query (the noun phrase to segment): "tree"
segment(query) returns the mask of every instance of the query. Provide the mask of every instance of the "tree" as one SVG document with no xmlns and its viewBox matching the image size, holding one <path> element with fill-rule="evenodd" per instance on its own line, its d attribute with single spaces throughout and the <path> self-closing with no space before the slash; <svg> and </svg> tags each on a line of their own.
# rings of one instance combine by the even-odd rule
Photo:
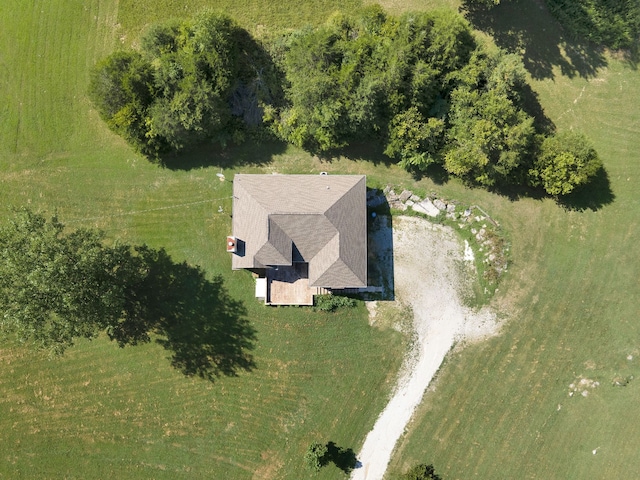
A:
<svg viewBox="0 0 640 480">
<path fill-rule="evenodd" d="M 519 90 L 524 81 L 524 68 L 518 58 L 500 51 L 490 54 L 480 49 L 474 55 L 470 63 L 456 74 L 460 83 L 451 95 L 450 128 L 447 133 L 448 143 L 444 160 L 445 169 L 450 173 L 477 184 L 489 186 L 519 182 L 520 172 L 527 166 L 535 134 L 534 121 L 520 106 Z"/>
<path fill-rule="evenodd" d="M 161 145 L 147 138 L 147 127 L 148 109 L 152 104 L 156 93 L 154 83 L 154 74 L 152 66 L 140 53 L 131 51 L 118 51 L 98 63 L 92 71 L 89 88 L 89 95 L 102 118 L 113 131 L 121 136 L 137 150 L 145 154 L 153 154 L 160 149 Z"/>
<path fill-rule="evenodd" d="M 304 457 L 306 466 L 311 470 L 317 472 L 324 466 L 325 462 L 325 457 L 328 451 L 327 445 L 316 442 L 312 442 L 308 447 Z"/>
<path fill-rule="evenodd" d="M 402 167 L 408 170 L 424 171 L 429 165 L 437 161 L 435 157 L 442 145 L 446 123 L 440 119 L 432 117 L 425 121 L 415 106 L 411 108 L 395 116 L 390 125 L 389 132 L 389 140 L 384 153 L 390 157 L 399 159 Z"/>
<path fill-rule="evenodd" d="M 32 343 L 59 356 L 79 338 L 92 339 L 104 332 L 121 347 L 150 341 L 152 333 L 158 343 L 171 352 L 171 364 L 187 376 L 195 375 L 212 381 L 221 375 L 235 376 L 239 370 L 251 371 L 255 364 L 249 352 L 255 340 L 255 331 L 246 318 L 246 311 L 242 303 L 231 298 L 219 276 L 207 280 L 203 270 L 183 263 L 175 263 L 164 249 L 152 249 L 145 245 L 133 247 L 119 244 L 108 246 L 103 243 L 103 233 L 83 228 L 68 233 L 55 216 L 50 220 L 27 209 L 21 209 L 4 225 L 0 228 L 0 333 L 15 336 L 21 341 Z"/>
<path fill-rule="evenodd" d="M 529 171 L 530 183 L 536 186 L 542 186 L 548 194 L 556 196 L 568 195 L 577 187 L 587 183 L 602 167 L 602 163 L 593 147 L 583 134 L 567 131 L 546 138 L 542 141 L 539 154 L 534 162 L 533 168 Z"/>
<path fill-rule="evenodd" d="M 433 465 L 421 464 L 417 464 L 401 477 L 404 480 L 442 480 L 440 476 L 436 474 Z"/>
<path fill-rule="evenodd" d="M 262 66 L 255 61 L 260 52 L 256 45 L 246 41 L 248 35 L 228 17 L 205 11 L 191 20 L 171 21 L 150 27 L 140 41 L 141 51 L 116 52 L 98 63 L 93 71 L 89 91 L 91 99 L 110 128 L 128 141 L 135 149 L 152 158 L 156 158 L 163 152 L 180 150 L 206 140 L 212 140 L 224 144 L 233 137 L 241 122 L 235 121 L 231 106 L 233 94 L 243 83 L 251 85 L 259 77 Z"/>
<path fill-rule="evenodd" d="M 310 150 L 325 151 L 342 147 L 352 142 L 376 140 L 383 144 L 388 138 L 390 123 L 395 117 L 397 125 L 402 122 L 401 114 L 414 107 L 424 119 L 423 123 L 437 129 L 435 125 L 429 124 L 428 118 L 443 114 L 440 100 L 449 93 L 449 73 L 466 64 L 475 45 L 469 26 L 460 16 L 448 11 L 412 13 L 396 18 L 388 15 L 378 6 L 369 6 L 354 15 L 334 14 L 325 25 L 315 29 L 309 28 L 293 36 L 284 63 L 288 85 L 286 107 L 268 114 L 274 130 L 284 140 Z M 392 145 L 389 150 L 393 156 L 401 155 L 402 146 Z"/>
<path fill-rule="evenodd" d="M 231 298 L 219 276 L 207 280 L 201 268 L 173 262 L 164 249 L 156 250 L 143 245 L 133 247 L 120 244 L 104 245 L 102 232 L 83 228 L 68 233 L 55 216 L 50 220 L 27 209 L 21 209 L 4 225 L 0 228 L 0 333 L 15 336 L 23 342 L 29 342 L 59 356 L 79 338 L 92 339 L 104 332 L 121 347 L 150 341 L 152 333 L 158 343 L 171 352 L 171 364 L 187 376 L 195 375 L 212 381 L 221 375 L 235 376 L 239 370 L 251 371 L 255 364 L 249 352 L 255 340 L 255 331 L 246 318 L 246 311 L 242 303 Z"/>
<path fill-rule="evenodd" d="M 0 228 L 0 309 L 3 313 L 0 323 L 1 331 L 14 333 L 23 341 L 31 341 L 55 354 L 60 354 L 78 338 L 93 338 L 104 330 L 121 344 L 148 341 L 148 325 L 140 320 L 135 286 L 145 278 L 145 265 L 126 245 L 104 246 L 102 233 L 91 230 L 80 229 L 70 233 L 64 233 L 64 227 L 55 216 L 48 222 L 43 216 L 27 210 L 21 210 L 5 225 Z"/>
</svg>

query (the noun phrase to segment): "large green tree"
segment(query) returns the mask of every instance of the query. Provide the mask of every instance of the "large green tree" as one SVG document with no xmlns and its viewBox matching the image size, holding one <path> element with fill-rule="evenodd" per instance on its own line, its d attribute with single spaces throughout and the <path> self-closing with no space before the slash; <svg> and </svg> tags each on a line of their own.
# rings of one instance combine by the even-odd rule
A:
<svg viewBox="0 0 640 480">
<path fill-rule="evenodd" d="M 61 353 L 78 338 L 92 338 L 105 330 L 112 339 L 122 344 L 148 340 L 149 326 L 145 317 L 141 315 L 139 302 L 136 293 L 147 272 L 144 263 L 127 245 L 104 246 L 101 232 L 84 229 L 66 233 L 62 224 L 54 217 L 48 222 L 44 217 L 29 210 L 22 210 L 0 229 L 0 326 L 4 332 L 12 332 L 24 341 L 30 341 L 57 354 Z"/>
<path fill-rule="evenodd" d="M 242 304 L 229 296 L 220 277 L 209 280 L 200 268 L 183 263 L 175 263 L 163 249 L 155 250 L 147 246 L 107 245 L 99 231 L 87 229 L 69 231 L 54 217 L 50 220 L 27 209 L 22 209 L 0 228 L 0 332 L 49 351 L 55 355 L 61 354 L 79 338 L 91 339 L 104 333 L 121 346 L 150 341 L 152 334 L 158 343 L 171 352 L 171 364 L 186 375 L 196 375 L 211 380 L 222 375 L 236 375 L 239 370 L 251 370 L 254 366 L 253 357 L 247 352 L 253 348 L 255 332 L 245 317 L 246 312 Z"/>
<path fill-rule="evenodd" d="M 460 84 L 451 94 L 450 127 L 447 133 L 448 141 L 444 162 L 445 169 L 455 175 L 484 186 L 523 182 L 522 173 L 530 158 L 535 134 L 534 119 L 521 108 L 519 94 L 525 78 L 524 68 L 519 58 L 501 51 L 489 53 L 479 49 L 467 66 L 458 73 Z"/>
<path fill-rule="evenodd" d="M 228 17 L 205 11 L 189 20 L 169 22 L 151 26 L 141 39 L 139 51 L 116 52 L 99 62 L 92 72 L 89 93 L 98 110 L 111 129 L 123 136 L 135 149 L 153 158 L 165 151 L 177 151 L 205 140 L 213 140 L 223 144 L 230 140 L 242 122 L 237 118 L 245 112 L 234 112 L 232 108 L 232 95 L 244 84 L 255 87 L 264 65 L 255 65 L 261 49 L 254 43 L 246 40 L 250 37 Z M 257 97 L 252 90 L 254 103 Z"/>
<path fill-rule="evenodd" d="M 568 195 L 577 187 L 585 184 L 594 177 L 602 167 L 602 162 L 591 144 L 583 134 L 570 131 L 566 131 L 546 138 L 542 141 L 539 152 L 529 173 L 532 185 L 541 186 L 550 195 L 559 196 Z"/>
</svg>

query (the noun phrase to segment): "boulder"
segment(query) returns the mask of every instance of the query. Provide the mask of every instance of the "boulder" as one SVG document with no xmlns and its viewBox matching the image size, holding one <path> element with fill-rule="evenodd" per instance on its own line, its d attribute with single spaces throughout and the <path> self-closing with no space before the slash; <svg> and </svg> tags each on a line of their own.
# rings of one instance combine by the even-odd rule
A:
<svg viewBox="0 0 640 480">
<path fill-rule="evenodd" d="M 408 190 L 403 190 L 399 197 L 399 199 L 401 202 L 405 202 L 410 199 L 413 194 L 414 193 Z"/>
<path fill-rule="evenodd" d="M 446 204 L 441 200 L 439 199 L 437 199 L 433 201 L 433 205 L 439 210 L 442 211 L 446 210 Z"/>
<path fill-rule="evenodd" d="M 413 210 L 427 215 L 432 217 L 436 217 L 441 211 L 428 199 L 423 200 L 423 201 L 412 206 Z"/>
</svg>

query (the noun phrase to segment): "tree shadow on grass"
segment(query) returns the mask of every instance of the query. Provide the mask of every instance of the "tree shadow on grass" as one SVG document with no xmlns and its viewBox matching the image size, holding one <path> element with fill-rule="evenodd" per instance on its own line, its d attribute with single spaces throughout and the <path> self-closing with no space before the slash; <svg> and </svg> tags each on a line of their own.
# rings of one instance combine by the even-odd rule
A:
<svg viewBox="0 0 640 480">
<path fill-rule="evenodd" d="M 572 78 L 576 76 L 587 78 L 597 76 L 598 70 L 608 65 L 602 49 L 584 40 L 569 38 L 548 10 L 543 0 L 514 0 L 503 2 L 495 7 L 488 9 L 475 5 L 469 1 L 464 1 L 461 8 L 473 27 L 492 36 L 498 46 L 510 52 L 522 55 L 524 64 L 534 79 L 552 79 L 554 75 L 553 68 L 559 67 L 562 75 Z"/>
<path fill-rule="evenodd" d="M 219 275 L 211 280 L 207 279 L 203 270 L 184 263 L 175 263 L 164 249 L 156 250 L 145 246 L 137 248 L 149 270 L 144 285 L 140 286 L 139 298 L 146 307 L 146 317 L 150 320 L 153 330 L 158 336 L 156 341 L 171 353 L 171 365 L 187 376 L 197 376 L 212 381 L 221 376 L 236 376 L 241 371 L 250 371 L 256 367 L 253 357 L 249 352 L 254 348 L 256 333 L 246 317 L 246 309 L 242 303 L 230 297 Z"/>
<path fill-rule="evenodd" d="M 359 464 L 355 452 L 350 448 L 345 449 L 338 446 L 333 441 L 329 441 L 326 445 L 327 451 L 320 460 L 320 465 L 323 466 L 333 463 L 339 469 L 346 474 L 350 474 L 353 470 L 359 466 Z"/>
<path fill-rule="evenodd" d="M 160 157 L 159 161 L 160 165 L 171 170 L 189 170 L 210 167 L 230 168 L 240 166 L 263 166 L 271 163 L 274 155 L 285 153 L 288 144 L 277 140 L 260 141 L 248 140 L 238 145 L 232 145 L 222 148 L 219 144 L 211 142 L 204 143 L 185 151 L 165 154 Z"/>
<path fill-rule="evenodd" d="M 366 161 L 368 163 L 375 165 L 382 165 L 389 166 L 398 162 L 383 153 L 382 140 L 373 138 L 368 142 L 360 140 L 354 141 L 343 147 L 332 149 L 325 151 L 319 151 L 311 149 L 305 149 L 309 154 L 313 155 L 323 162 L 327 163 L 331 163 L 335 160 L 341 157 L 356 162 Z"/>
<path fill-rule="evenodd" d="M 565 196 L 555 197 L 557 204 L 569 210 L 580 211 L 590 210 L 596 211 L 613 202 L 615 198 L 606 169 L 601 168 L 589 182 L 576 188 L 571 194 Z M 511 201 L 516 201 L 523 198 L 529 198 L 537 200 L 541 200 L 552 197 L 541 188 L 536 188 L 523 185 L 507 185 L 505 186 L 497 186 L 489 190 L 493 193 L 506 197 Z"/>
<path fill-rule="evenodd" d="M 579 211 L 583 211 L 587 210 L 596 211 L 613 202 L 615 198 L 615 194 L 613 193 L 608 175 L 605 169 L 601 168 L 589 183 L 576 188 L 570 195 L 558 198 L 557 203 L 569 210 Z"/>
</svg>

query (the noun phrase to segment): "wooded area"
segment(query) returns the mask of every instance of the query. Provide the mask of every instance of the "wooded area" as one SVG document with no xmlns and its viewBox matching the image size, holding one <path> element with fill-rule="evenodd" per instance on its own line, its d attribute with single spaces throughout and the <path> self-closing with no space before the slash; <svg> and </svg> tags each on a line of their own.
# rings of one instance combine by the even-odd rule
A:
<svg viewBox="0 0 640 480">
<path fill-rule="evenodd" d="M 140 43 L 140 51 L 116 52 L 97 64 L 89 90 L 104 120 L 136 149 L 153 159 L 207 140 L 223 146 L 230 141 L 240 142 L 249 134 L 270 135 L 322 156 L 359 142 L 370 142 L 406 169 L 419 175 L 429 174 L 432 164 L 471 184 L 492 188 L 519 186 L 542 187 L 549 195 L 567 195 L 594 176 L 602 165 L 587 138 L 579 134 L 571 136 L 571 146 L 564 149 L 550 139 L 554 132 L 539 129 L 525 102 L 526 74 L 521 58 L 477 41 L 467 21 L 460 15 L 447 10 L 404 14 L 396 18 L 375 4 L 352 14 L 335 13 L 321 26 L 278 36 L 263 46 L 227 17 L 206 12 L 189 21 L 173 21 L 148 28 Z"/>
</svg>

